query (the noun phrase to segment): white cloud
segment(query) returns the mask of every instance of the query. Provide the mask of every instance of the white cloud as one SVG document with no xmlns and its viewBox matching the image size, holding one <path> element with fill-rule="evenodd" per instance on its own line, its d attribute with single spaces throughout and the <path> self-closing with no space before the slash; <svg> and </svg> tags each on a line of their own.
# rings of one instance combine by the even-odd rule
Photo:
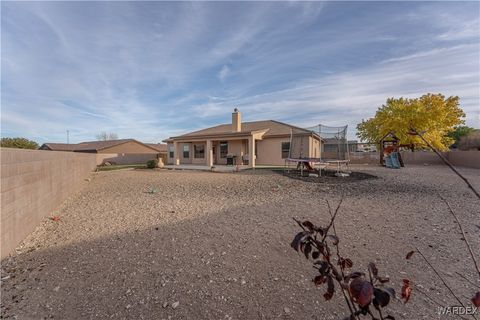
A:
<svg viewBox="0 0 480 320">
<path fill-rule="evenodd" d="M 219 79 L 223 82 L 230 73 L 230 68 L 226 65 L 224 65 L 218 74 Z"/>
</svg>

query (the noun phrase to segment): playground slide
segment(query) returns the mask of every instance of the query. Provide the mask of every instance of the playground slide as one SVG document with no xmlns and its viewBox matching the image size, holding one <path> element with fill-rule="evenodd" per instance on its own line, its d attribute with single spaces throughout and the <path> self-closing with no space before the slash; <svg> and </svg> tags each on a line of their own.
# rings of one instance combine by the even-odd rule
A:
<svg viewBox="0 0 480 320">
<path fill-rule="evenodd" d="M 388 155 L 389 161 L 390 166 L 387 165 L 387 168 L 398 169 L 400 169 L 400 161 L 398 158 L 398 152 L 393 152 Z M 385 160 L 385 164 L 387 163 Z"/>
<path fill-rule="evenodd" d="M 391 157 L 391 155 L 388 155 L 384 157 L 385 165 L 388 168 L 393 168 Z"/>
</svg>

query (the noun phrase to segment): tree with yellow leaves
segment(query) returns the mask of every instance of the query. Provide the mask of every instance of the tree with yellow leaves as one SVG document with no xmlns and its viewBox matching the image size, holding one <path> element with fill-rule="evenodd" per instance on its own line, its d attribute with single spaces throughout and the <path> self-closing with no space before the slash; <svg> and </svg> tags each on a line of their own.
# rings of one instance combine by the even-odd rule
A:
<svg viewBox="0 0 480 320">
<path fill-rule="evenodd" d="M 407 98 L 389 98 L 384 105 L 378 109 L 374 117 L 363 121 L 357 125 L 357 136 L 364 141 L 374 142 L 378 143 L 382 137 L 392 130 L 400 140 L 401 144 L 413 144 L 417 147 L 423 148 L 427 145 L 417 136 L 408 134 L 411 128 L 415 128 L 419 132 L 424 132 L 423 136 L 431 145 L 440 150 L 446 150 L 455 141 L 448 134 L 455 130 L 455 126 L 464 124 L 464 120 L 465 114 L 459 105 L 459 96 L 453 96 L 446 98 L 441 94 L 426 94 L 419 98 L 415 98 L 411 99 Z"/>
</svg>

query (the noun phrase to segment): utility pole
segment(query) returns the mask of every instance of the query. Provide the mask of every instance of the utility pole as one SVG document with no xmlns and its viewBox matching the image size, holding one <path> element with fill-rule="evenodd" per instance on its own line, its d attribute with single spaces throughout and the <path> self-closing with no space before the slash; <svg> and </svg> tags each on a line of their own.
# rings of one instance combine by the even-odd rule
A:
<svg viewBox="0 0 480 320">
<path fill-rule="evenodd" d="M 66 130 L 67 134 L 67 144 L 69 144 L 69 130 Z"/>
</svg>

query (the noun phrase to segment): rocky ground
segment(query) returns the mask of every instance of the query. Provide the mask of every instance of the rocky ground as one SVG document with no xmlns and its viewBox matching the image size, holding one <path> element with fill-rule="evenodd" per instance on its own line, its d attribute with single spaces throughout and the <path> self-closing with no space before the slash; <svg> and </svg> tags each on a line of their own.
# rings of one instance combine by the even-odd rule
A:
<svg viewBox="0 0 480 320">
<path fill-rule="evenodd" d="M 289 244 L 299 228 L 291 218 L 307 219 L 326 226 L 329 220 L 326 199 L 334 205 L 345 194 L 336 225 L 342 254 L 353 260 L 355 270 L 365 271 L 367 263 L 374 260 L 382 273 L 391 277 L 391 285 L 399 291 L 403 277 L 410 279 L 413 285 L 413 296 L 405 306 L 400 300 L 391 303 L 388 310 L 398 319 L 439 319 L 437 304 L 448 306 L 459 305 L 417 253 L 410 261 L 405 259 L 406 253 L 418 247 L 466 304 L 480 285 L 458 226 L 438 194 L 446 198 L 458 214 L 476 254 L 480 257 L 480 202 L 448 168 L 441 166 L 411 166 L 398 170 L 369 166 L 352 167 L 357 173 L 353 179 L 328 177 L 300 179 L 265 170 L 231 173 L 149 170 L 132 170 L 95 173 L 86 187 L 66 201 L 53 215 L 61 217 L 56 221 L 47 219 L 20 245 L 12 256 L 2 261 L 1 316 L 5 318 L 30 319 L 52 318 L 67 319 L 342 319 L 347 310 L 339 292 L 327 303 L 323 298 L 324 288 L 316 288 L 311 281 L 315 273 L 310 262 L 290 248 Z M 480 189 L 480 170 L 462 169 L 471 181 Z"/>
</svg>

